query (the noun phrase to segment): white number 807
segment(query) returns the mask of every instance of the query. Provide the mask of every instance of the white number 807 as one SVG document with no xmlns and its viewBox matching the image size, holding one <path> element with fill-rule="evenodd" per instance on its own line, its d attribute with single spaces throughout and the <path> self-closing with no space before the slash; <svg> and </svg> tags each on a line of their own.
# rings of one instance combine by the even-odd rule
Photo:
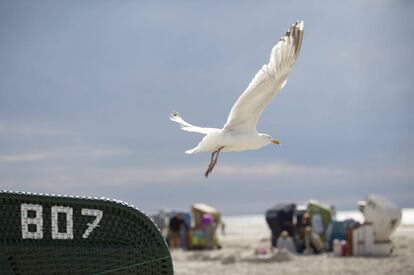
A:
<svg viewBox="0 0 414 275">
<path fill-rule="evenodd" d="M 43 239 L 43 206 L 36 204 L 21 204 L 21 221 L 22 239 Z M 51 215 L 52 239 L 73 239 L 73 210 L 71 207 L 57 206 L 51 206 Z M 95 216 L 95 220 L 91 223 L 87 223 L 88 227 L 81 237 L 85 239 L 88 238 L 92 231 L 98 226 L 103 216 L 103 211 L 96 209 L 89 209 L 83 208 L 80 213 L 85 216 Z M 65 232 L 59 232 L 58 223 L 58 214 L 63 212 L 66 216 L 66 228 Z M 35 225 L 35 231 L 29 231 L 29 225 Z M 29 211 L 35 212 L 35 217 L 29 217 Z"/>
</svg>

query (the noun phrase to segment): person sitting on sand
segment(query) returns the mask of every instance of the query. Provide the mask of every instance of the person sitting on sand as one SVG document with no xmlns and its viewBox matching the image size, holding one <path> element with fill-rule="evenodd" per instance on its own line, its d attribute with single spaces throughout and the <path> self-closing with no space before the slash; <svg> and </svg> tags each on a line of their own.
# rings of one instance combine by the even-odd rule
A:
<svg viewBox="0 0 414 275">
<path fill-rule="evenodd" d="M 323 242 L 318 234 L 317 234 L 311 229 L 313 228 L 309 226 L 304 230 L 306 230 L 305 235 L 305 247 L 304 254 L 320 254 L 323 250 L 324 247 Z"/>
<path fill-rule="evenodd" d="M 298 237 L 296 240 L 297 246 L 297 250 L 299 253 L 310 254 L 320 254 L 323 250 L 323 243 L 319 235 L 314 232 L 312 228 L 311 223 L 309 212 L 305 212 L 298 226 Z"/>
<path fill-rule="evenodd" d="M 280 249 L 285 249 L 291 253 L 296 253 L 296 248 L 293 239 L 285 229 L 284 231 L 282 231 L 278 239 L 277 240 L 277 247 L 280 251 Z"/>
</svg>

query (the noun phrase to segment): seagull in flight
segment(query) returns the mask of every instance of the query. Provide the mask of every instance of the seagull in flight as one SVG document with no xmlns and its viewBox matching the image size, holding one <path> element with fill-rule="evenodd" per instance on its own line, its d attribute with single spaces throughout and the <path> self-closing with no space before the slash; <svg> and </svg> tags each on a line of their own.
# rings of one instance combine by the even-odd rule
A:
<svg viewBox="0 0 414 275">
<path fill-rule="evenodd" d="M 212 171 L 217 162 L 218 158 L 220 152 L 236 152 L 248 150 L 255 150 L 270 144 L 280 144 L 279 140 L 273 139 L 270 135 L 263 133 L 258 133 L 256 129 L 256 125 L 264 109 L 274 95 L 286 85 L 289 74 L 292 70 L 298 56 L 301 46 L 303 35 L 304 25 L 303 21 L 296 21 L 289 29 L 273 48 L 271 52 L 269 63 L 262 66 L 248 86 L 235 103 L 232 108 L 223 129 L 201 127 L 195 126 L 187 122 L 176 112 L 170 113 L 170 120 L 179 124 L 182 130 L 204 134 L 204 138 L 200 141 L 196 147 L 184 152 L 190 154 L 201 152 L 211 152 L 211 159 L 205 174 L 206 179 Z"/>
</svg>

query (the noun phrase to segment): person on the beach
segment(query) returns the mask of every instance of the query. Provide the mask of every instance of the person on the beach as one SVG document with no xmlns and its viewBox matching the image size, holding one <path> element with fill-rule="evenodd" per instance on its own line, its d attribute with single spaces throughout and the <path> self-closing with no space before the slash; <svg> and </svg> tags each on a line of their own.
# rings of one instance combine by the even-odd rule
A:
<svg viewBox="0 0 414 275">
<path fill-rule="evenodd" d="M 290 236 L 289 235 L 288 231 L 284 230 L 285 231 L 282 231 L 278 239 L 277 240 L 277 247 L 279 250 L 284 248 L 285 249 L 291 253 L 296 253 L 296 248 L 292 237 Z"/>
<path fill-rule="evenodd" d="M 169 246 L 171 249 L 180 247 L 180 232 L 181 226 L 185 224 L 182 213 L 178 213 L 178 214 L 174 216 L 170 219 L 169 226 L 168 238 Z"/>
<path fill-rule="evenodd" d="M 299 238 L 297 240 L 297 250 L 299 253 L 310 254 L 320 254 L 323 250 L 323 243 L 319 235 L 314 232 L 311 225 L 311 221 L 310 216 L 307 211 L 303 216 L 298 227 Z"/>
<path fill-rule="evenodd" d="M 224 236 L 226 235 L 225 230 L 225 226 L 226 226 L 224 222 L 222 221 L 220 222 L 221 228 L 220 226 L 221 230 L 221 234 Z"/>
</svg>

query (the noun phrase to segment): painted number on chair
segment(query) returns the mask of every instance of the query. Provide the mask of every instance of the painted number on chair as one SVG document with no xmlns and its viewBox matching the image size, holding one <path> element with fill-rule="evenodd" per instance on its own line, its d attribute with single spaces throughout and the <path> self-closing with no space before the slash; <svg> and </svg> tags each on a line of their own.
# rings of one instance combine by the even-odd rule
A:
<svg viewBox="0 0 414 275">
<path fill-rule="evenodd" d="M 92 224 L 90 223 L 86 224 L 88 225 L 88 227 L 82 236 L 82 238 L 86 239 L 95 228 L 99 226 L 99 223 L 102 218 L 103 214 L 103 211 L 95 209 L 82 209 L 81 211 L 82 215 L 91 216 L 95 216 L 95 219 Z"/>
<path fill-rule="evenodd" d="M 22 239 L 43 239 L 43 206 L 36 204 L 21 204 L 21 223 Z M 55 240 L 69 240 L 74 238 L 73 223 L 73 208 L 61 206 L 51 206 L 51 237 Z M 94 216 L 95 218 L 92 223 L 88 223 L 86 231 L 82 234 L 82 238 L 87 239 L 95 228 L 98 227 L 103 215 L 103 210 L 84 208 L 80 210 L 83 216 Z M 59 228 L 58 221 L 59 214 L 61 215 L 65 215 L 66 224 L 66 228 Z"/>
</svg>

